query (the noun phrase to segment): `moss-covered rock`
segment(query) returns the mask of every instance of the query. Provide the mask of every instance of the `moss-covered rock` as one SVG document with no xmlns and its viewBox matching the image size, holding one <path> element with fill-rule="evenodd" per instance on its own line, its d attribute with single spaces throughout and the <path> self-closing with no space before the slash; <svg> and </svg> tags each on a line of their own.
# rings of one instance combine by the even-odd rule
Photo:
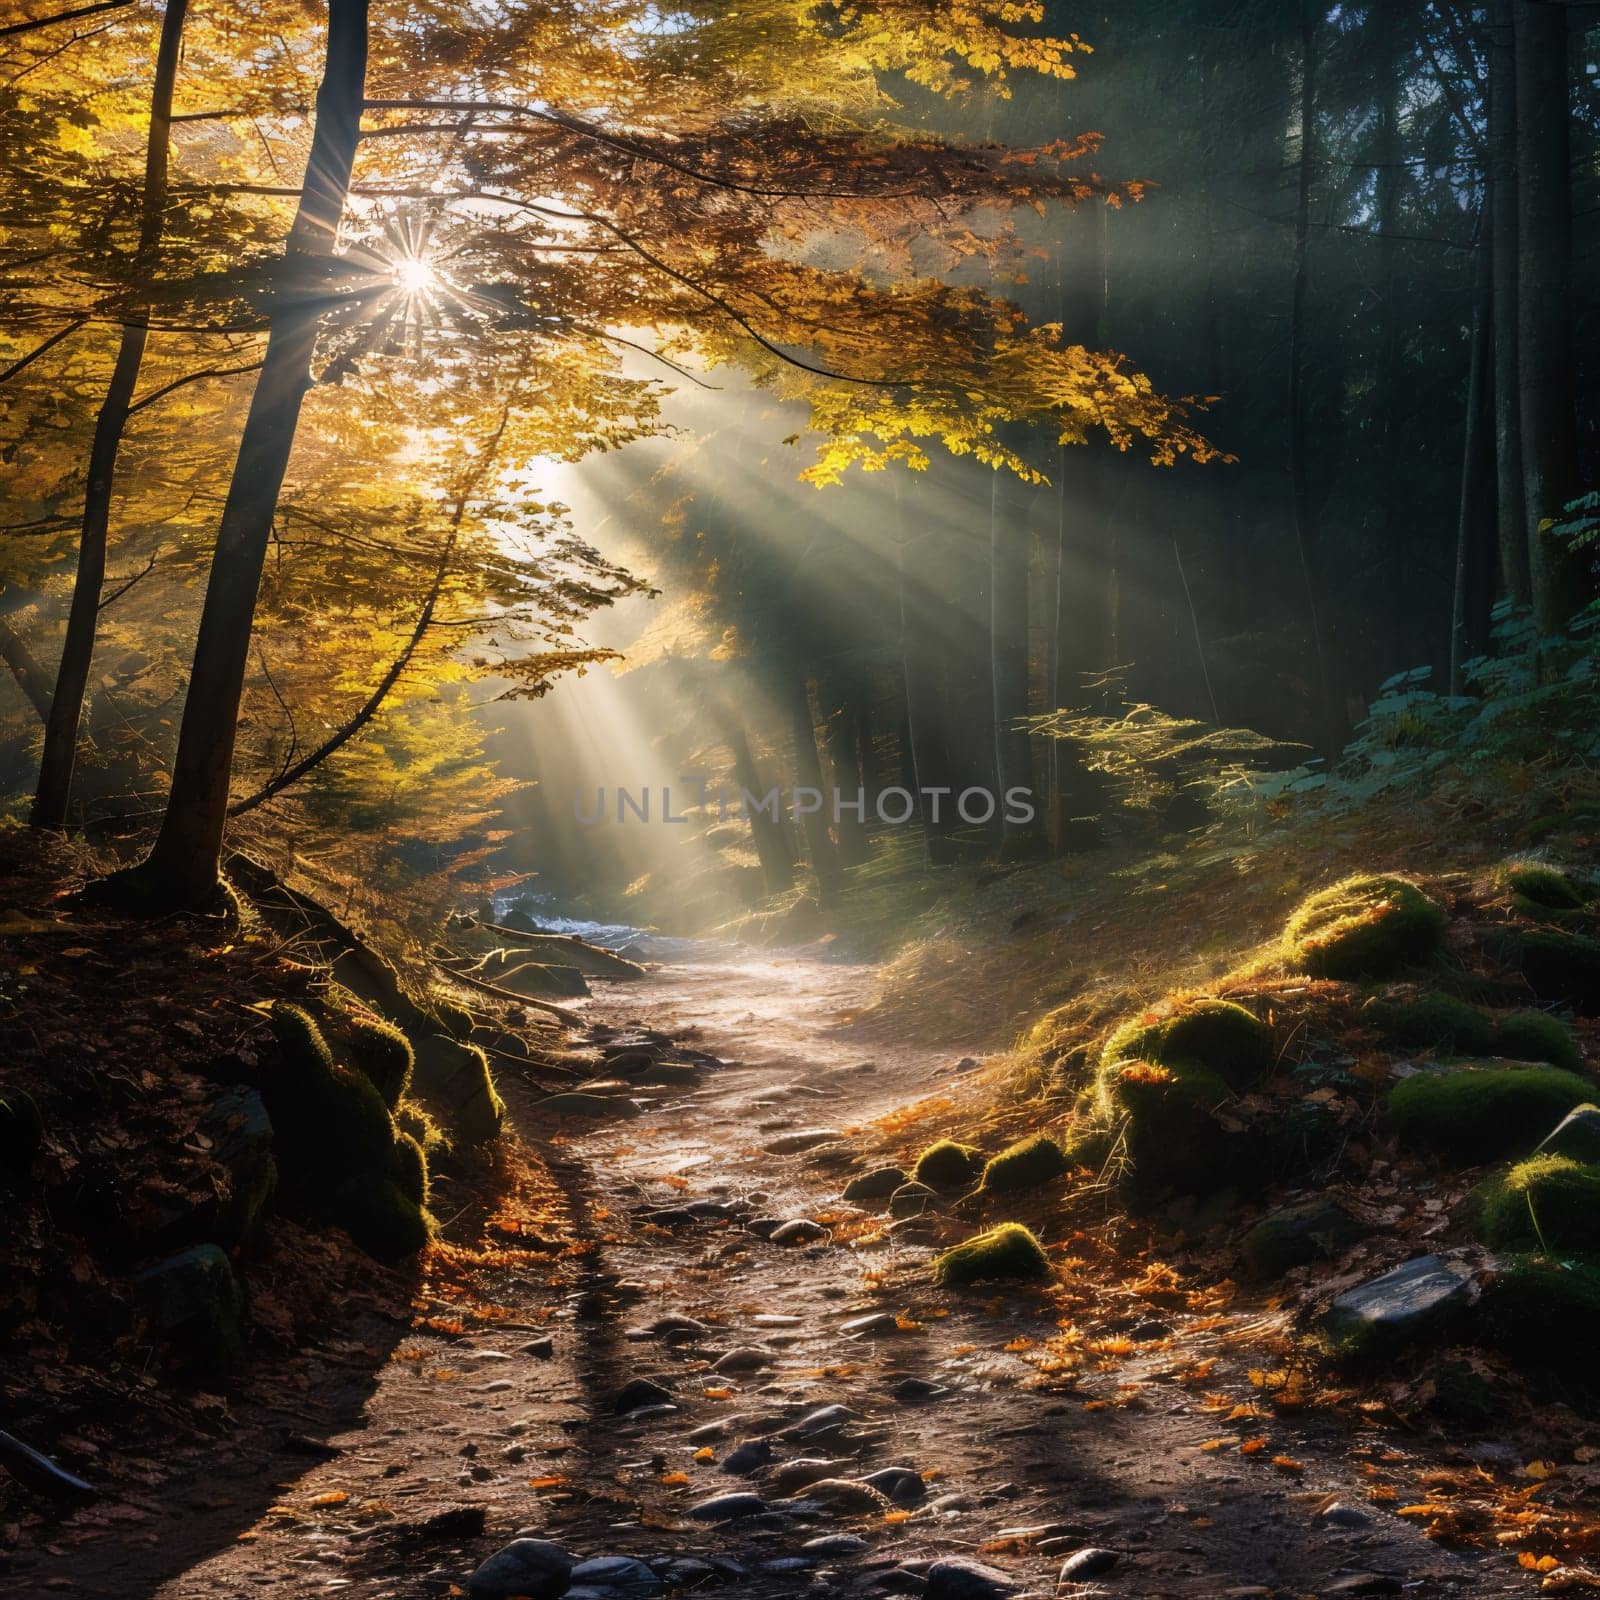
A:
<svg viewBox="0 0 1600 1600">
<path fill-rule="evenodd" d="M 350 1062 L 372 1082 L 389 1108 L 397 1106 L 409 1088 L 414 1068 L 414 1054 L 410 1042 L 398 1028 L 371 1013 L 363 1012 L 349 1017 L 347 1025 L 347 1046 Z"/>
<path fill-rule="evenodd" d="M 1479 1338 L 1532 1373 L 1574 1382 L 1592 1396 L 1596 1388 L 1593 1330 L 1600 1325 L 1600 1269 L 1593 1264 L 1558 1260 L 1538 1255 L 1508 1258 L 1485 1289 L 1476 1320 Z"/>
<path fill-rule="evenodd" d="M 1313 1335 L 1329 1357 L 1353 1363 L 1386 1359 L 1400 1349 L 1433 1336 L 1458 1318 L 1472 1303 L 1475 1291 L 1471 1269 L 1434 1254 L 1414 1259 L 1337 1297 L 1313 1324 Z"/>
<path fill-rule="evenodd" d="M 934 1281 L 943 1286 L 962 1286 L 985 1280 L 1038 1280 L 1048 1276 L 1050 1270 L 1044 1251 L 1031 1231 L 1020 1224 L 1007 1222 L 945 1250 L 933 1263 Z"/>
<path fill-rule="evenodd" d="M 1584 1165 L 1560 1155 L 1538 1155 L 1513 1165 L 1509 1171 L 1485 1184 L 1474 1197 L 1480 1236 L 1494 1249 L 1584 1255 L 1600 1253 L 1600 1168 Z"/>
<path fill-rule="evenodd" d="M 1582 1053 L 1571 1029 L 1559 1019 L 1540 1011 L 1520 1010 L 1504 1014 L 1496 1020 L 1492 1053 L 1512 1059 L 1543 1062 L 1572 1071 L 1580 1071 L 1583 1065 Z"/>
<path fill-rule="evenodd" d="M 1475 1428 L 1486 1427 L 1502 1414 L 1502 1408 L 1492 1384 L 1484 1376 L 1462 1361 L 1437 1361 L 1426 1370 L 1423 1393 L 1429 1411 L 1448 1422 Z"/>
<path fill-rule="evenodd" d="M 1389 1122 L 1404 1142 L 1462 1164 L 1472 1164 L 1528 1154 L 1570 1110 L 1591 1098 L 1593 1085 L 1578 1075 L 1552 1067 L 1462 1067 L 1435 1073 L 1419 1073 L 1402 1081 L 1393 1091 L 1389 1105 Z"/>
<path fill-rule="evenodd" d="M 1488 941 L 1488 949 L 1499 959 L 1521 973 L 1541 1005 L 1567 1005 L 1586 1016 L 1600 1011 L 1600 940 L 1585 935 L 1553 929 L 1503 930 Z"/>
<path fill-rule="evenodd" d="M 433 1220 L 415 1199 L 404 1192 L 396 1179 L 387 1179 L 374 1184 L 347 1184 L 336 1197 L 336 1219 L 361 1249 L 379 1261 L 393 1262 L 416 1254 L 430 1242 L 434 1228 Z"/>
<path fill-rule="evenodd" d="M 134 1290 L 144 1318 L 151 1331 L 165 1340 L 187 1367 L 204 1376 L 220 1376 L 236 1363 L 241 1351 L 241 1295 L 227 1255 L 215 1244 L 205 1243 L 191 1247 L 145 1268 L 134 1279 Z"/>
<path fill-rule="evenodd" d="M 441 1117 L 455 1141 L 476 1145 L 498 1136 L 505 1109 L 496 1090 L 485 1053 L 477 1047 L 436 1035 L 415 1041 L 416 1067 L 412 1082 L 415 1094 L 426 1100 Z"/>
<path fill-rule="evenodd" d="M 1562 1155 L 1582 1165 L 1600 1166 L 1600 1106 L 1586 1103 L 1573 1108 L 1539 1145 L 1535 1151 L 1536 1155 Z"/>
<path fill-rule="evenodd" d="M 395 1181 L 401 1192 L 416 1205 L 425 1209 L 429 1202 L 429 1174 L 426 1154 L 422 1144 L 412 1135 L 397 1129 L 395 1144 Z"/>
<path fill-rule="evenodd" d="M 1271 1030 L 1243 1006 L 1213 997 L 1182 1002 L 1168 1015 L 1136 1019 L 1117 1029 L 1108 1041 L 1101 1060 L 1108 1066 L 1133 1059 L 1170 1065 L 1188 1061 L 1205 1068 L 1233 1088 L 1245 1088 L 1269 1073 L 1273 1064 Z"/>
<path fill-rule="evenodd" d="M 1260 1140 L 1223 1125 L 1214 1114 L 1234 1098 L 1229 1086 L 1215 1073 L 1193 1062 L 1172 1063 L 1127 1062 L 1102 1069 L 1101 1098 L 1109 1104 L 1112 1131 L 1122 1138 L 1135 1184 L 1145 1188 L 1170 1188 L 1186 1194 L 1211 1194 L 1231 1187 L 1253 1192 L 1270 1181 L 1270 1167 Z"/>
<path fill-rule="evenodd" d="M 459 1041 L 465 1041 L 470 1037 L 475 1025 L 472 1013 L 464 1006 L 443 991 L 435 990 L 429 995 L 428 1006 L 441 1031 L 446 1035 Z"/>
<path fill-rule="evenodd" d="M 1361 1018 L 1380 1030 L 1387 1041 L 1407 1048 L 1440 1050 L 1444 1054 L 1484 1055 L 1497 1053 L 1494 1022 L 1475 1007 L 1455 996 L 1434 992 L 1425 992 L 1413 995 L 1378 997 L 1362 1009 Z"/>
<path fill-rule="evenodd" d="M 1332 1259 L 1371 1230 L 1331 1199 L 1317 1197 L 1275 1208 L 1250 1229 L 1242 1241 L 1242 1256 L 1251 1275 L 1263 1279 L 1278 1277 L 1295 1267 L 1321 1259 Z"/>
<path fill-rule="evenodd" d="M 981 1188 L 988 1192 L 1014 1192 L 1039 1188 L 1069 1170 L 1069 1162 L 1061 1146 L 1053 1138 L 1040 1134 L 1017 1141 L 989 1160 L 983 1168 Z"/>
<path fill-rule="evenodd" d="M 927 1147 L 918 1158 L 911 1175 L 913 1180 L 941 1192 L 962 1191 L 971 1187 L 983 1169 L 984 1159 L 982 1152 L 975 1147 L 944 1138 Z"/>
<path fill-rule="evenodd" d="M 431 1160 L 438 1155 L 449 1154 L 451 1142 L 447 1133 L 418 1101 L 408 1098 L 401 1101 L 392 1114 L 397 1130 L 415 1140 Z"/>
<path fill-rule="evenodd" d="M 1446 920 L 1443 909 L 1413 881 L 1393 875 L 1354 876 L 1308 897 L 1290 918 L 1285 933 L 1285 955 L 1290 967 L 1320 977 L 1346 979 L 1390 977 L 1431 960 L 1442 946 Z"/>
<path fill-rule="evenodd" d="M 1585 898 L 1569 877 L 1559 869 L 1545 863 L 1522 862 L 1509 865 L 1500 874 L 1501 886 L 1510 895 L 1517 910 L 1535 919 L 1581 911 Z"/>
<path fill-rule="evenodd" d="M 15 1090 L 0 1098 L 0 1179 L 18 1181 L 26 1178 L 42 1146 L 44 1131 L 43 1117 L 33 1097 L 24 1091 Z"/>
</svg>

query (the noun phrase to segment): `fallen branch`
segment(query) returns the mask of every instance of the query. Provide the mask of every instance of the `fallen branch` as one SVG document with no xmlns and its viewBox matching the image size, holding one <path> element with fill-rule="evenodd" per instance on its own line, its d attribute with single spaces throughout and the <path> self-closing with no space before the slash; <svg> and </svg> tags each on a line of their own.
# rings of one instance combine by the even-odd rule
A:
<svg viewBox="0 0 1600 1600">
<path fill-rule="evenodd" d="M 518 994 L 510 990 L 446 968 L 447 975 L 453 980 L 512 1004 L 530 1007 L 554 1016 L 573 1027 L 583 1027 L 586 1021 L 580 1014 L 552 1003 L 534 999 Z"/>
</svg>

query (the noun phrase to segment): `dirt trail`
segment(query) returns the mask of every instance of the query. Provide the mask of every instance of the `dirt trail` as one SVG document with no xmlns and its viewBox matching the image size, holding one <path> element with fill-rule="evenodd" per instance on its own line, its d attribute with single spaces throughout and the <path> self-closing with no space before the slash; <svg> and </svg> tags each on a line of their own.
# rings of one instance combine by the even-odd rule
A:
<svg viewBox="0 0 1600 1600">
<path fill-rule="evenodd" d="M 1448 1552 L 1366 1497 L 1371 1464 L 1393 1445 L 1309 1420 L 1274 1419 L 1271 1446 L 1302 1464 L 1297 1475 L 1199 1447 L 1224 1429 L 1171 1370 L 1216 1355 L 1207 1388 L 1243 1387 L 1243 1359 L 1189 1312 L 1113 1332 L 1150 1347 L 1092 1391 L 1050 1392 L 1012 1342 L 1056 1331 L 1033 1295 L 937 1295 L 916 1270 L 927 1244 L 836 1235 L 790 1248 L 758 1238 L 749 1221 L 841 1216 L 839 1145 L 779 1156 L 763 1148 L 806 1128 L 853 1130 L 937 1087 L 952 1064 L 917 1053 L 863 1048 L 832 1026 L 869 994 L 871 969 L 795 955 L 757 956 L 710 946 L 663 945 L 649 982 L 601 994 L 592 1010 L 612 1023 L 700 1029 L 695 1042 L 726 1061 L 640 1110 L 543 1146 L 524 1097 L 510 1099 L 524 1138 L 549 1161 L 592 1251 L 547 1272 L 503 1272 L 491 1286 L 506 1320 L 463 1336 L 408 1336 L 393 1360 L 396 1330 L 361 1326 L 311 1361 L 302 1414 L 265 1418 L 236 1405 L 237 1428 L 138 1502 L 81 1515 L 7 1580 L 15 1594 L 66 1592 L 120 1600 L 332 1593 L 391 1600 L 459 1593 L 473 1567 L 520 1530 L 556 1540 L 580 1557 L 637 1556 L 690 1588 L 730 1596 L 818 1596 L 918 1591 L 920 1561 L 963 1555 L 999 1568 L 1027 1594 L 1160 1596 L 1406 1594 L 1524 1595 L 1531 1583 L 1506 1560 Z M 905 1506 L 774 1511 L 723 1524 L 695 1519 L 690 1510 L 720 1493 L 784 1497 L 781 1469 L 798 1458 L 826 1458 L 842 1480 L 903 1466 Z M 1063 1559 L 1086 1545 L 1117 1552 L 1117 1565 L 1086 1583 L 1057 1585 Z M 665 1403 L 618 1415 L 617 1395 L 640 1378 L 671 1392 Z M 851 1413 L 809 1439 L 793 1431 L 815 1408 L 838 1403 Z M 647 1335 L 664 1316 L 696 1318 L 705 1331 Z M 730 1453 L 748 1443 L 742 1457 L 771 1460 L 747 1477 L 724 1470 Z M 1084 1400 L 1137 1381 L 1137 1398 L 1125 1406 Z M 862 1330 L 848 1324 L 881 1311 L 901 1316 Z M 1007 1529 L 1032 1530 L 980 1554 Z"/>
</svg>

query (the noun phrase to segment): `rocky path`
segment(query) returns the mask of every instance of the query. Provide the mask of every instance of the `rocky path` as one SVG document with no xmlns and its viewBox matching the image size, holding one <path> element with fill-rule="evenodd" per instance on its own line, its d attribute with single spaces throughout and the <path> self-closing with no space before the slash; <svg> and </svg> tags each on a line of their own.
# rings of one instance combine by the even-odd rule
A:
<svg viewBox="0 0 1600 1600">
<path fill-rule="evenodd" d="M 850 1207 L 840 1197 L 877 1120 L 936 1088 L 951 1064 L 858 1045 L 833 1027 L 866 997 L 871 971 L 813 959 L 667 946 L 648 984 L 603 995 L 593 1007 L 614 1048 L 637 1018 L 662 1033 L 688 1027 L 721 1065 L 668 1064 L 654 1092 L 617 1094 L 617 1114 L 549 1134 L 522 1099 L 511 1102 L 522 1133 L 507 1155 L 553 1176 L 583 1252 L 537 1267 L 480 1268 L 493 1317 L 405 1333 L 370 1318 L 312 1360 L 301 1402 L 269 1418 L 241 1409 L 218 1447 L 170 1467 L 148 1495 L 79 1515 L 11 1579 L 11 1592 L 191 1600 L 221 1596 L 346 1594 L 379 1600 L 455 1595 L 621 1600 L 684 1590 L 730 1596 L 814 1597 L 920 1593 L 932 1600 L 983 1600 L 1004 1594 L 1165 1596 L 1527 1593 L 1534 1584 L 1504 1559 L 1448 1552 L 1367 1493 L 1403 1467 L 1393 1439 L 1280 1416 L 1260 1428 L 1287 1468 L 1237 1450 L 1252 1425 L 1219 1418 L 1216 1392 L 1250 1391 L 1219 1319 L 1181 1308 L 1080 1331 L 1115 1343 L 1118 1358 L 1053 1391 L 1030 1356 L 1056 1332 L 1054 1309 L 1036 1295 L 935 1292 L 921 1268 L 941 1227 L 885 1228 L 873 1201 Z"/>
</svg>

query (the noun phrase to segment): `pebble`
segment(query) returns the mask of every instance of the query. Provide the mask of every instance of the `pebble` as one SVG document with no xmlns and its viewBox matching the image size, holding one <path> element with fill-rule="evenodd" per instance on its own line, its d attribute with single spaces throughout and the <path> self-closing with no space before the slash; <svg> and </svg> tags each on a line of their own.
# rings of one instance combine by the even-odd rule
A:
<svg viewBox="0 0 1600 1600">
<path fill-rule="evenodd" d="M 554 1354 L 554 1340 L 549 1337 L 543 1337 L 530 1341 L 521 1347 L 521 1353 L 533 1356 L 539 1359 L 551 1359 Z"/>
<path fill-rule="evenodd" d="M 1320 1520 L 1338 1527 L 1351 1528 L 1359 1528 L 1367 1526 L 1371 1520 L 1369 1514 L 1359 1508 L 1342 1503 L 1336 1502 L 1325 1509 L 1320 1515 Z"/>
<path fill-rule="evenodd" d="M 1110 1572 L 1119 1564 L 1121 1558 L 1118 1552 L 1098 1547 L 1085 1547 L 1072 1555 L 1063 1563 L 1059 1575 L 1059 1583 L 1075 1583 L 1087 1581 Z"/>
<path fill-rule="evenodd" d="M 833 1404 L 818 1408 L 807 1413 L 783 1431 L 783 1436 L 790 1438 L 815 1438 L 839 1431 L 856 1419 L 857 1413 L 840 1404 Z"/>
<path fill-rule="evenodd" d="M 921 1474 L 908 1467 L 890 1466 L 864 1475 L 861 1481 L 869 1485 L 901 1507 L 920 1504 L 927 1493 Z"/>
<path fill-rule="evenodd" d="M 813 1128 L 782 1135 L 768 1142 L 763 1148 L 767 1154 L 780 1155 L 805 1152 L 825 1143 L 841 1140 L 844 1136 L 840 1130 L 827 1128 Z"/>
<path fill-rule="evenodd" d="M 914 1376 L 908 1376 L 894 1384 L 890 1391 L 894 1398 L 904 1404 L 917 1404 L 925 1402 L 949 1392 L 948 1387 Z"/>
<path fill-rule="evenodd" d="M 737 1520 L 762 1514 L 769 1509 L 767 1503 L 760 1497 L 752 1493 L 735 1492 L 712 1497 L 690 1508 L 687 1514 L 694 1520 L 706 1522 L 723 1522 Z"/>
<path fill-rule="evenodd" d="M 481 1385 L 474 1386 L 473 1392 L 480 1393 L 497 1393 L 511 1390 L 515 1386 L 510 1379 L 497 1379 Z"/>
<path fill-rule="evenodd" d="M 805 1488 L 805 1498 L 829 1509 L 844 1514 L 878 1514 L 889 1510 L 889 1502 L 884 1493 L 860 1480 L 841 1478 L 826 1478 L 815 1481 Z"/>
<path fill-rule="evenodd" d="M 746 1346 L 729 1351 L 717 1359 L 712 1365 L 712 1370 L 724 1373 L 752 1373 L 772 1367 L 775 1363 L 771 1353 L 758 1347 Z"/>
<path fill-rule="evenodd" d="M 837 1475 L 839 1471 L 847 1466 L 846 1462 L 821 1458 L 797 1458 L 781 1465 L 773 1474 L 773 1485 L 781 1495 L 792 1495 L 800 1492 L 813 1483 Z"/>
<path fill-rule="evenodd" d="M 849 1319 L 839 1325 L 839 1332 L 850 1337 L 869 1337 L 894 1335 L 900 1331 L 898 1319 L 893 1313 L 879 1312 Z"/>
<path fill-rule="evenodd" d="M 753 1326 L 764 1329 L 797 1327 L 801 1325 L 805 1319 L 797 1315 L 770 1313 L 756 1315 L 750 1319 Z"/>
<path fill-rule="evenodd" d="M 648 1379 L 636 1378 L 627 1383 L 613 1398 L 613 1411 L 619 1415 L 635 1412 L 647 1406 L 670 1405 L 674 1398 L 671 1391 L 660 1384 Z"/>
<path fill-rule="evenodd" d="M 908 1175 L 901 1168 L 890 1166 L 876 1169 L 852 1179 L 843 1189 L 842 1198 L 849 1202 L 887 1198 L 908 1181 Z"/>
<path fill-rule="evenodd" d="M 608 1596 L 616 1596 L 618 1600 L 645 1600 L 659 1591 L 662 1583 L 654 1571 L 642 1561 L 624 1556 L 610 1556 L 590 1559 L 577 1564 L 571 1571 L 573 1585 L 590 1585 Z M 575 1591 L 568 1590 L 568 1600 Z"/>
<path fill-rule="evenodd" d="M 871 1548 L 867 1540 L 853 1534 L 834 1534 L 816 1537 L 805 1542 L 801 1547 L 801 1552 L 820 1559 L 841 1558 L 862 1554 Z"/>
<path fill-rule="evenodd" d="M 812 1243 L 824 1239 L 828 1236 L 826 1228 L 811 1219 L 801 1218 L 783 1222 L 767 1236 L 771 1243 L 790 1246 Z"/>
<path fill-rule="evenodd" d="M 970 1056 L 964 1056 L 954 1064 L 953 1071 L 964 1074 L 978 1069 L 981 1064 L 978 1059 Z"/>
<path fill-rule="evenodd" d="M 670 1314 L 657 1318 L 642 1331 L 655 1338 L 670 1342 L 676 1342 L 706 1336 L 711 1331 L 705 1323 L 685 1315 Z"/>
<path fill-rule="evenodd" d="M 935 1562 L 926 1573 L 925 1600 L 993 1600 L 1014 1594 L 1019 1585 L 1010 1575 L 970 1558 L 952 1557 Z"/>
<path fill-rule="evenodd" d="M 912 1180 L 894 1191 L 889 1200 L 889 1212 L 895 1219 L 904 1219 L 919 1216 L 938 1202 L 938 1195 L 930 1186 Z"/>
<path fill-rule="evenodd" d="M 1404 1585 L 1400 1579 L 1391 1575 L 1368 1572 L 1348 1572 L 1336 1574 L 1319 1585 L 1319 1594 L 1325 1597 L 1394 1595 L 1404 1593 Z"/>
<path fill-rule="evenodd" d="M 747 1440 L 729 1454 L 720 1465 L 722 1471 L 739 1476 L 747 1476 L 770 1464 L 775 1456 L 774 1448 L 768 1440 Z"/>
<path fill-rule="evenodd" d="M 479 1565 L 467 1580 L 467 1593 L 475 1600 L 508 1600 L 525 1595 L 532 1600 L 557 1600 L 569 1587 L 573 1563 L 567 1551 L 551 1541 L 534 1538 L 517 1538 Z"/>
</svg>

